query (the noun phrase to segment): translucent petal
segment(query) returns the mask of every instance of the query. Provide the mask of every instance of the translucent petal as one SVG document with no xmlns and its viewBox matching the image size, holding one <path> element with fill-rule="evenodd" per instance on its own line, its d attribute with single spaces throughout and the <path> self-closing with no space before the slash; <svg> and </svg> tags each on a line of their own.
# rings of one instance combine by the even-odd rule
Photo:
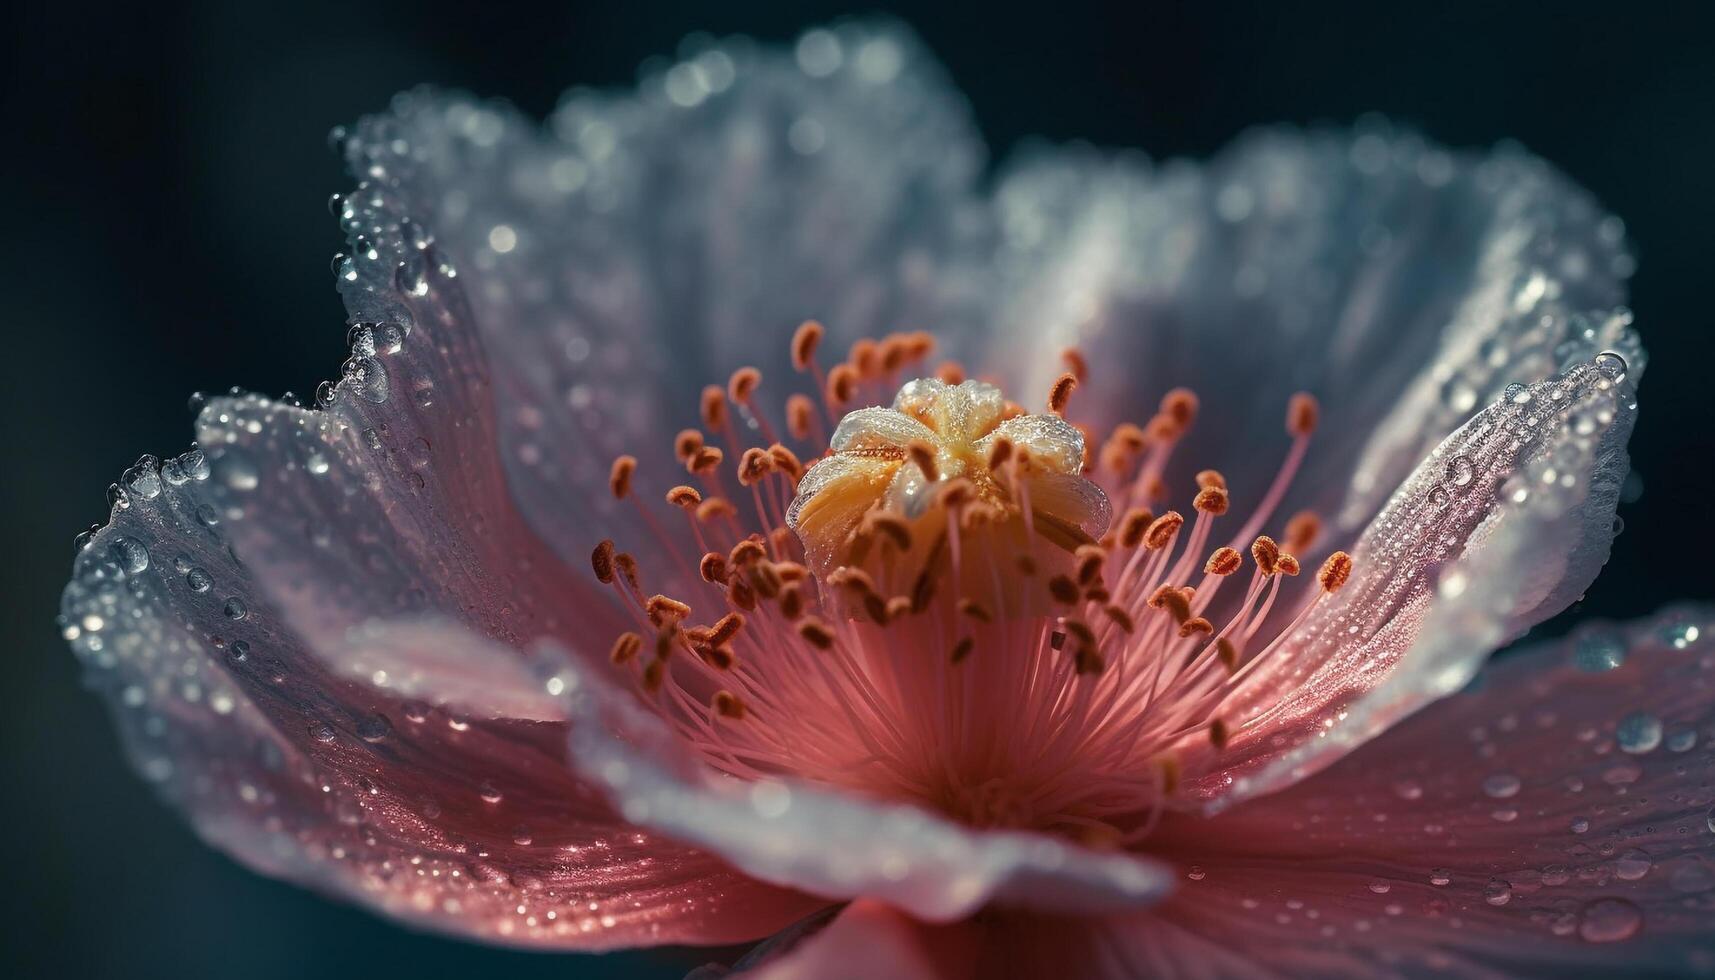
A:
<svg viewBox="0 0 1715 980">
<path fill-rule="evenodd" d="M 930 921 L 954 921 L 990 903 L 1039 907 L 1074 914 L 1146 905 L 1160 898 L 1170 883 L 1156 862 L 1135 856 L 1091 851 L 1053 837 L 1017 832 L 982 831 L 960 826 L 915 807 L 867 800 L 797 781 L 745 782 L 714 774 L 701 765 L 656 715 L 611 681 L 604 669 L 568 661 L 563 676 L 570 699 L 572 754 L 581 770 L 604 783 L 625 818 L 715 853 L 756 878 L 831 899 L 873 897 Z"/>
<path fill-rule="evenodd" d="M 1613 534 L 1613 512 L 1628 463 L 1624 448 L 1637 407 L 1631 387 L 1599 358 L 1545 382 L 1525 386 L 1489 407 L 1448 438 L 1406 481 L 1356 544 L 1352 579 L 1280 643 L 1221 708 L 1237 732 L 1208 775 L 1194 780 L 1193 796 L 1218 806 L 1284 785 L 1315 771 L 1420 706 L 1462 688 L 1493 649 L 1574 601 L 1605 563 Z"/>
<path fill-rule="evenodd" d="M 748 363 L 764 373 L 761 405 L 780 405 L 792 380 L 787 341 L 801 320 L 821 318 L 831 346 L 911 324 L 974 322 L 981 291 L 965 267 L 984 251 L 980 207 L 968 192 L 983 158 L 962 101 L 912 36 L 896 26 L 854 23 L 805 35 L 815 59 L 741 40 L 688 46 L 681 60 L 648 73 L 634 92 L 571 92 L 543 129 L 503 105 L 422 90 L 398 97 L 391 112 L 361 121 L 343 144 L 351 169 L 363 182 L 346 200 L 345 224 L 354 237 L 353 276 L 380 294 L 458 294 L 416 320 L 419 328 L 484 350 L 500 450 L 521 509 L 565 559 L 580 563 L 598 537 L 636 529 L 636 548 L 648 532 L 604 492 L 608 462 L 622 451 L 639 455 L 643 479 L 670 467 L 672 432 L 695 421 L 701 385 Z"/>
<path fill-rule="evenodd" d="M 1538 381 L 1607 347 L 1642 367 L 1628 315 L 1612 313 L 1632 267 L 1620 223 L 1544 162 L 1508 145 L 1484 154 L 1454 152 L 1372 119 L 1353 132 L 1268 129 L 1248 133 L 1205 165 L 1054 147 L 1023 157 L 1003 178 L 994 201 L 1004 240 L 997 335 L 983 364 L 1037 392 L 1052 383 L 1062 347 L 1080 345 L 1092 370 L 1073 407 L 1083 422 L 1144 421 L 1167 388 L 1186 384 L 1203 396 L 1203 408 L 1180 467 L 1184 481 L 1199 467 L 1216 465 L 1227 475 L 1237 506 L 1260 498 L 1286 448 L 1278 421 L 1292 392 L 1308 389 L 1323 402 L 1323 420 L 1305 468 L 1280 514 L 1309 505 L 1338 520 L 1341 538 L 1358 530 L 1425 453 L 1508 384 Z"/>
<path fill-rule="evenodd" d="M 980 457 L 985 458 L 996 439 L 1005 438 L 1030 455 L 1033 463 L 1059 473 L 1076 475 L 1082 471 L 1085 443 L 1082 433 L 1077 428 L 1060 416 L 1043 414 L 1016 416 L 1001 423 L 991 432 L 978 441 L 973 448 Z"/>
<path fill-rule="evenodd" d="M 1000 388 L 982 381 L 968 380 L 956 385 L 949 385 L 935 378 L 920 378 L 909 382 L 900 389 L 893 402 L 893 409 L 927 422 L 948 442 L 961 445 L 968 444 L 991 429 L 1004 410 L 1006 401 Z"/>
<path fill-rule="evenodd" d="M 636 834 L 567 768 L 563 725 L 539 698 L 517 696 L 522 659 L 507 638 L 572 628 L 545 597 L 558 583 L 554 559 L 506 529 L 517 527 L 477 480 L 460 481 L 462 459 L 419 469 L 405 431 L 376 432 L 378 446 L 339 413 L 312 413 L 251 397 L 214 402 L 202 415 L 200 433 L 210 449 L 133 469 L 109 525 L 82 547 L 61 604 L 64 628 L 92 686 L 108 700 L 135 766 L 210 842 L 256 870 L 308 885 L 424 927 L 497 942 L 572 948 L 741 939 L 804 914 L 803 901 L 758 887 L 707 856 Z M 378 616 L 412 616 L 407 625 L 376 626 Z M 423 615 L 464 625 L 432 629 Z"/>
<path fill-rule="evenodd" d="M 835 453 L 892 452 L 902 454 L 912 441 L 922 440 L 934 445 L 939 441 L 934 431 L 916 419 L 890 408 L 871 407 L 857 409 L 844 416 L 830 440 L 830 449 Z"/>
</svg>

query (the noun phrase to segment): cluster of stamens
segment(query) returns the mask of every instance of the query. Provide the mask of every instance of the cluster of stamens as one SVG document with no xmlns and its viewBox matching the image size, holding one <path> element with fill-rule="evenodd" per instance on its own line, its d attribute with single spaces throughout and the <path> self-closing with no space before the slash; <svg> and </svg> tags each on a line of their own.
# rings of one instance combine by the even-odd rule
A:
<svg viewBox="0 0 1715 980">
<path fill-rule="evenodd" d="M 611 648 L 611 662 L 634 675 L 643 695 L 713 768 L 746 779 L 791 775 L 929 805 L 976 824 L 1028 825 L 1113 842 L 1145 835 L 1173 796 L 1183 770 L 1221 752 L 1249 719 L 1228 715 L 1247 679 L 1351 573 L 1345 552 L 1328 554 L 1308 595 L 1276 606 L 1321 531 L 1309 512 L 1287 520 L 1279 540 L 1260 533 L 1291 483 L 1317 421 L 1315 400 L 1301 393 L 1288 406 L 1289 449 L 1279 473 L 1238 531 L 1216 543 L 1215 524 L 1232 509 L 1227 480 L 1215 469 L 1196 473 L 1190 517 L 1168 508 L 1167 466 L 1199 412 L 1195 394 L 1170 391 L 1147 424 L 1120 423 L 1100 444 L 1067 416 L 1086 361 L 1072 350 L 1040 413 L 1032 414 L 950 362 L 899 389 L 888 408 L 879 404 L 934 347 L 926 334 L 903 334 L 855 344 L 845 359 L 824 372 L 817 359 L 823 328 L 807 322 L 792 339 L 792 361 L 820 395 L 792 394 L 783 405 L 784 442 L 758 397 L 763 377 L 750 367 L 702 393 L 702 428 L 679 432 L 672 451 L 692 480 L 665 491 L 689 530 L 671 534 L 636 491 L 638 462 L 626 455 L 613 463 L 611 491 L 635 505 L 676 566 L 648 575 L 679 595 L 649 594 L 636 559 L 603 540 L 592 564 L 638 621 Z"/>
</svg>

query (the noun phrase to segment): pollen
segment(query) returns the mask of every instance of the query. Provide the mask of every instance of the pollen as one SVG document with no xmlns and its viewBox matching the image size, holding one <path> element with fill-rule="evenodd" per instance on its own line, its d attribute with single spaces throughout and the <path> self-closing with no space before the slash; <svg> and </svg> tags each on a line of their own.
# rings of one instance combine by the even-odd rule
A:
<svg viewBox="0 0 1715 980">
<path fill-rule="evenodd" d="M 1061 375 L 1052 386 L 1047 401 L 1047 408 L 1051 414 L 1063 416 L 1071 396 L 1078 385 L 1079 379 L 1075 373 L 1068 372 Z"/>
<path fill-rule="evenodd" d="M 732 402 L 742 405 L 749 405 L 762 379 L 760 371 L 753 367 L 741 367 L 730 376 L 726 392 Z"/>
<path fill-rule="evenodd" d="M 1297 437 L 1309 436 L 1315 429 L 1319 418 L 1319 404 L 1315 398 L 1307 393 L 1301 392 L 1293 395 L 1289 403 L 1287 417 L 1287 432 Z"/>
<path fill-rule="evenodd" d="M 1324 592 L 1331 593 L 1337 592 L 1347 581 L 1353 568 L 1353 561 L 1345 551 L 1338 551 L 1331 554 L 1322 565 L 1317 577 L 1318 583 Z"/>
<path fill-rule="evenodd" d="M 701 397 L 701 416 L 704 426 L 709 430 L 718 432 L 725 428 L 727 420 L 727 405 L 723 389 L 717 385 L 709 385 L 703 389 Z"/>
<path fill-rule="evenodd" d="M 1242 557 L 1239 552 L 1230 547 L 1221 547 L 1212 554 L 1205 565 L 1205 571 L 1209 574 L 1220 576 L 1231 575 L 1239 569 L 1242 563 Z"/>
<path fill-rule="evenodd" d="M 815 353 L 824 335 L 824 328 L 818 321 L 808 320 L 799 326 L 793 336 L 791 343 L 791 357 L 793 366 L 797 371 L 804 372 L 810 370 L 813 365 Z"/>
</svg>

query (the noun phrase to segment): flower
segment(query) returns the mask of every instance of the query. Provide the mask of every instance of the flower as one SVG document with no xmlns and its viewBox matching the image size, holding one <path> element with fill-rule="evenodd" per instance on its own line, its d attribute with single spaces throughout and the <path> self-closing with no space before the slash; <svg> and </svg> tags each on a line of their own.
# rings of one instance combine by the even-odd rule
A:
<svg viewBox="0 0 1715 980">
<path fill-rule="evenodd" d="M 1518 150 L 1456 154 L 1374 122 L 1348 133 L 1259 131 L 1201 168 L 1079 149 L 1036 150 L 987 183 L 964 107 L 907 33 L 861 22 L 806 33 L 789 54 L 734 41 L 694 51 L 626 96 L 574 92 L 541 133 L 503 106 L 420 90 L 338 138 L 360 186 L 335 202 L 351 246 L 337 274 L 352 321 L 350 360 L 311 410 L 246 394 L 212 400 L 199 414 L 196 450 L 124 473 L 108 526 L 81 540 L 61 628 L 112 707 L 136 766 L 212 843 L 250 865 L 429 929 L 558 950 L 779 939 L 753 956 L 765 975 L 960 973 L 1301 974 L 1708 965 L 1710 792 L 1691 773 L 1709 717 L 1707 610 L 1598 631 L 1500 664 L 1476 693 L 1459 694 L 1491 650 L 1578 597 L 1606 558 L 1644 355 L 1624 309 L 1622 227 L 1554 172 Z"/>
</svg>

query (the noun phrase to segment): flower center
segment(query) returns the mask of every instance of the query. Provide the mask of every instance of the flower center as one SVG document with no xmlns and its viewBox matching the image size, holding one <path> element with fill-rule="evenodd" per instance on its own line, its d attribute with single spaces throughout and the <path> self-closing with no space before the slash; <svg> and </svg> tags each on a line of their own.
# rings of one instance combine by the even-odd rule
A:
<svg viewBox="0 0 1715 980">
<path fill-rule="evenodd" d="M 641 694 L 712 768 L 744 780 L 792 776 L 928 806 L 973 825 L 1032 828 L 1121 843 L 1143 837 L 1169 804 L 1184 768 L 1209 766 L 1245 719 L 1227 717 L 1249 680 L 1316 603 L 1345 583 L 1352 560 L 1341 551 L 1328 556 L 1313 588 L 1276 607 L 1320 525 L 1309 513 L 1286 521 L 1283 543 L 1258 535 L 1287 489 L 1316 423 L 1316 402 L 1301 394 L 1288 407 L 1286 460 L 1263 498 L 1225 543 L 1212 548 L 1217 524 L 1232 520 L 1227 482 L 1217 470 L 1200 471 L 1189 494 L 1192 519 L 1168 508 L 1167 466 L 1198 413 L 1195 395 L 1175 389 L 1147 425 L 1117 425 L 1097 452 L 1067 413 L 1084 365 L 1073 350 L 1041 413 L 1031 413 L 950 362 L 899 387 L 901 375 L 933 349 L 925 334 L 859 342 L 844 361 L 824 373 L 815 356 L 823 331 L 810 322 L 793 338 L 793 364 L 813 379 L 822 403 L 794 393 L 779 413 L 794 449 L 779 440 L 758 394 L 762 375 L 747 367 L 703 394 L 703 427 L 679 433 L 674 453 L 697 482 L 668 489 L 665 499 L 685 512 L 686 532 L 670 534 L 635 492 L 636 458 L 616 459 L 611 484 L 615 497 L 632 500 L 670 555 L 669 566 L 649 569 L 605 540 L 592 555 L 595 572 L 633 612 L 639 627 L 615 640 L 610 659 L 635 675 Z"/>
</svg>

